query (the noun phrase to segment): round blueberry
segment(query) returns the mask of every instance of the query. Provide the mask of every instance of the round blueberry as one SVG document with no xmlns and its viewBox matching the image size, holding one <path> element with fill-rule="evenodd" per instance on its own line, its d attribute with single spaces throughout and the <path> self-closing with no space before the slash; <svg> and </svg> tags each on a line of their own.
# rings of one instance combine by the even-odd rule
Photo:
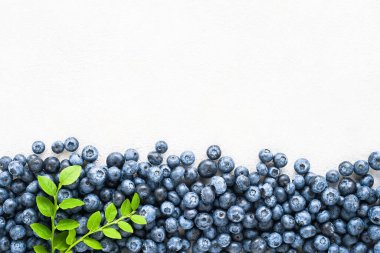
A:
<svg viewBox="0 0 380 253">
<path fill-rule="evenodd" d="M 163 161 L 162 155 L 159 153 L 155 151 L 153 151 L 149 153 L 147 157 L 150 164 L 155 165 L 160 165 Z"/>
<path fill-rule="evenodd" d="M 346 161 L 345 161 L 341 163 L 338 168 L 341 175 L 344 176 L 349 176 L 353 173 L 354 169 L 354 167 L 350 162 Z"/>
<path fill-rule="evenodd" d="M 185 152 L 181 153 L 180 158 L 182 164 L 186 166 L 189 166 L 193 164 L 195 160 L 195 156 L 193 152 L 191 151 L 183 151 Z"/>
<path fill-rule="evenodd" d="M 340 175 L 339 171 L 335 170 L 329 170 L 326 174 L 326 180 L 330 183 L 337 183 L 339 180 Z"/>
<path fill-rule="evenodd" d="M 51 149 L 54 153 L 59 154 L 63 152 L 65 148 L 65 146 L 63 142 L 61 141 L 56 141 L 52 144 Z"/>
<path fill-rule="evenodd" d="M 198 173 L 201 177 L 206 178 L 210 178 L 216 174 L 217 170 L 217 166 L 214 161 L 208 159 L 200 162 L 198 166 Z"/>
<path fill-rule="evenodd" d="M 305 174 L 309 172 L 310 168 L 310 163 L 307 159 L 301 158 L 297 160 L 296 160 L 294 164 L 294 168 L 297 173 L 300 174 Z"/>
<path fill-rule="evenodd" d="M 221 157 L 218 161 L 218 169 L 223 173 L 228 173 L 232 171 L 234 169 L 235 165 L 235 164 L 232 158 L 227 156 L 223 156 L 225 157 Z"/>
<path fill-rule="evenodd" d="M 133 149 L 127 149 L 124 154 L 125 160 L 128 161 L 132 160 L 137 162 L 139 158 L 139 152 L 138 154 L 137 150 Z"/>
<path fill-rule="evenodd" d="M 374 206 L 370 208 L 368 212 L 368 217 L 371 222 L 376 225 L 380 225 L 380 206 Z"/>
<path fill-rule="evenodd" d="M 155 147 L 156 152 L 163 154 L 164 153 L 168 150 L 168 146 L 166 142 L 161 140 L 161 141 L 156 142 Z"/>
<path fill-rule="evenodd" d="M 95 147 L 91 145 L 88 145 L 84 147 L 82 151 L 82 155 L 83 160 L 90 163 L 96 161 L 98 158 L 98 151 Z"/>
<path fill-rule="evenodd" d="M 115 166 L 119 168 L 121 168 L 123 165 L 125 161 L 125 159 L 123 155 L 121 153 L 117 152 L 112 152 L 107 156 L 106 161 L 107 167 L 110 167 Z"/>
<path fill-rule="evenodd" d="M 44 164 L 43 162 L 45 172 L 50 173 L 48 174 L 53 174 L 58 172 L 60 168 L 60 161 L 55 157 L 48 157 L 44 160 Z"/>
<path fill-rule="evenodd" d="M 79 146 L 79 141 L 74 137 L 70 137 L 65 140 L 64 145 L 65 149 L 70 152 L 73 152 L 77 150 Z"/>
<path fill-rule="evenodd" d="M 40 141 L 36 141 L 34 142 L 33 142 L 32 146 L 32 150 L 35 154 L 39 154 L 43 153 L 45 149 L 45 145 L 44 142 Z"/>
<path fill-rule="evenodd" d="M 325 251 L 329 248 L 330 244 L 330 240 L 326 237 L 322 235 L 317 235 L 314 240 L 313 242 L 314 248 L 320 251 Z"/>
<path fill-rule="evenodd" d="M 274 163 L 274 166 L 278 168 L 281 168 L 286 166 L 288 161 L 288 160 L 285 154 L 281 153 L 276 153 L 278 154 L 275 154 L 273 159 Z"/>
<path fill-rule="evenodd" d="M 371 153 L 368 159 L 369 166 L 373 169 L 376 170 L 380 170 L 380 152 L 375 152 Z"/>
<path fill-rule="evenodd" d="M 207 157 L 212 160 L 216 160 L 220 158 L 221 156 L 221 150 L 219 146 L 217 145 L 213 145 L 209 147 L 208 146 L 207 153 Z"/>
</svg>

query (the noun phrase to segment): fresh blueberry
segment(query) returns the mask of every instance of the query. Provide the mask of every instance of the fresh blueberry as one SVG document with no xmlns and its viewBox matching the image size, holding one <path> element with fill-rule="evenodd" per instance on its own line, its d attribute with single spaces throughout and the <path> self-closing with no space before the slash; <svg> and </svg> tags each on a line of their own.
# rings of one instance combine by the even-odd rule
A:
<svg viewBox="0 0 380 253">
<path fill-rule="evenodd" d="M 268 168 L 265 163 L 261 162 L 259 162 L 256 166 L 257 173 L 261 176 L 266 176 L 268 173 Z"/>
<path fill-rule="evenodd" d="M 182 246 L 182 239 L 178 237 L 174 236 L 175 237 L 171 237 L 168 241 L 167 243 L 167 247 L 169 251 L 170 252 L 176 252 L 181 250 Z"/>
<path fill-rule="evenodd" d="M 10 252 L 15 253 L 24 253 L 26 250 L 26 243 L 22 240 L 14 240 L 16 241 L 12 241 L 10 247 Z"/>
<path fill-rule="evenodd" d="M 275 154 L 273 159 L 274 163 L 274 166 L 278 168 L 281 168 L 286 166 L 288 161 L 288 160 L 285 154 L 281 153 L 276 153 L 278 154 Z"/>
<path fill-rule="evenodd" d="M 341 175 L 344 176 L 349 176 L 353 173 L 354 169 L 354 167 L 350 162 L 346 161 L 345 161 L 341 163 L 338 168 Z"/>
<path fill-rule="evenodd" d="M 166 142 L 161 140 L 161 141 L 156 142 L 155 147 L 156 152 L 163 154 L 164 153 L 168 150 L 168 146 Z"/>
<path fill-rule="evenodd" d="M 83 165 L 84 161 L 81 156 L 82 155 L 78 155 L 80 154 L 74 152 L 74 153 L 71 154 L 69 158 L 70 164 L 73 165 L 81 165 L 79 166 Z"/>
<path fill-rule="evenodd" d="M 2 236 L 1 238 L 0 236 L 0 251 L 5 252 L 7 252 L 9 250 L 11 242 L 10 241 L 6 236 Z"/>
<path fill-rule="evenodd" d="M 217 166 L 215 162 L 211 160 L 207 159 L 200 162 L 198 166 L 198 173 L 201 177 L 206 178 L 210 178 L 214 176 L 217 172 L 218 167 Z"/>
<path fill-rule="evenodd" d="M 290 205 L 290 207 L 293 211 L 298 212 L 304 210 L 306 206 L 306 202 L 305 198 L 299 195 L 296 195 L 291 198 L 289 203 Z"/>
<path fill-rule="evenodd" d="M 55 157 L 47 157 L 44 161 L 43 165 L 44 167 L 44 171 L 50 174 L 53 174 L 58 172 L 60 168 L 60 161 Z"/>
<path fill-rule="evenodd" d="M 3 187 L 9 187 L 11 185 L 12 179 L 12 174 L 11 174 L 7 171 L 4 171 L 0 172 L 0 186 Z"/>
<path fill-rule="evenodd" d="M 180 158 L 182 164 L 186 166 L 188 166 L 192 165 L 195 161 L 195 156 L 193 152 L 191 151 L 183 151 L 185 152 L 181 153 Z"/>
<path fill-rule="evenodd" d="M 129 252 L 133 253 L 137 253 L 141 251 L 142 247 L 142 242 L 140 238 L 133 236 L 127 239 L 126 247 L 129 251 Z"/>
<path fill-rule="evenodd" d="M 13 226 L 10 230 L 9 233 L 9 234 L 13 241 L 14 240 L 18 240 L 23 239 L 26 235 L 26 231 L 24 227 L 25 226 L 18 225 Z"/>
<path fill-rule="evenodd" d="M 380 206 L 374 206 L 370 208 L 368 212 L 368 217 L 371 222 L 376 225 L 380 225 Z"/>
<path fill-rule="evenodd" d="M 133 149 L 127 149 L 124 154 L 125 160 L 128 161 L 132 160 L 137 162 L 139 158 L 139 152 L 138 154 L 137 150 Z"/>
<path fill-rule="evenodd" d="M 301 158 L 297 160 L 296 160 L 294 164 L 294 168 L 297 173 L 300 174 L 305 174 L 309 172 L 310 168 L 310 163 L 307 159 Z"/>
<path fill-rule="evenodd" d="M 77 150 L 79 146 L 79 141 L 74 137 L 70 137 L 65 140 L 64 145 L 65 149 L 70 152 L 73 152 Z"/>
<path fill-rule="evenodd" d="M 167 157 L 167 163 L 169 167 L 173 169 L 180 165 L 181 160 L 180 159 L 179 157 L 174 155 L 171 155 Z"/>
<path fill-rule="evenodd" d="M 83 160 L 90 163 L 96 161 L 98 158 L 99 153 L 98 152 L 97 148 L 91 145 L 88 145 L 83 148 L 81 156 Z M 71 163 L 71 160 L 70 161 Z"/>
<path fill-rule="evenodd" d="M 326 205 L 331 206 L 335 205 L 338 201 L 340 196 L 339 192 L 335 188 L 329 187 L 328 187 L 323 191 L 322 196 L 322 202 Z"/>
<path fill-rule="evenodd" d="M 227 156 L 223 156 L 225 157 L 221 157 L 218 161 L 218 169 L 223 173 L 228 173 L 232 171 L 234 169 L 235 165 L 235 164 L 232 158 Z"/>
<path fill-rule="evenodd" d="M 125 160 L 124 156 L 121 153 L 117 152 L 112 152 L 107 156 L 106 161 L 107 167 L 110 167 L 115 166 L 119 168 L 122 168 L 123 164 L 124 164 Z"/>
<path fill-rule="evenodd" d="M 14 178 L 21 177 L 21 176 L 24 172 L 24 166 L 18 161 L 11 161 L 8 166 L 8 170 L 9 172 L 13 177 Z"/>
<path fill-rule="evenodd" d="M 212 224 L 213 224 L 213 220 L 211 216 L 207 213 L 199 213 L 195 218 L 195 223 L 196 227 L 200 229 L 201 230 L 205 230 L 209 229 Z"/>
<path fill-rule="evenodd" d="M 208 147 L 207 151 L 207 155 L 209 159 L 214 160 L 216 160 L 220 158 L 221 156 L 221 150 L 219 146 L 217 145 L 213 145 L 209 147 Z"/>
<path fill-rule="evenodd" d="M 159 165 L 163 162 L 163 159 L 161 154 L 155 151 L 153 151 L 149 153 L 147 157 L 150 164 L 158 166 Z"/>
<path fill-rule="evenodd" d="M 43 153 L 45 149 L 45 145 L 44 142 L 40 141 L 36 141 L 34 142 L 33 142 L 32 146 L 32 150 L 35 154 L 39 154 Z"/>
<path fill-rule="evenodd" d="M 52 144 L 51 149 L 54 153 L 59 154 L 63 152 L 65 148 L 65 146 L 63 142 L 61 141 L 56 141 Z"/>
<path fill-rule="evenodd" d="M 339 180 L 340 175 L 339 171 L 335 170 L 329 170 L 326 174 L 326 180 L 330 183 L 337 183 Z"/>
<path fill-rule="evenodd" d="M 227 214 L 227 216 L 230 221 L 235 222 L 240 222 L 244 219 L 245 213 L 245 212 L 241 207 L 237 206 L 232 206 L 228 209 Z"/>
<path fill-rule="evenodd" d="M 316 250 L 322 251 L 326 251 L 329 248 L 330 244 L 330 240 L 326 237 L 322 235 L 317 235 L 314 239 L 313 244 Z"/>
<path fill-rule="evenodd" d="M 105 182 L 107 178 L 107 172 L 104 168 L 100 167 L 94 166 L 87 172 L 87 176 L 89 180 L 90 183 L 95 186 L 99 186 L 104 185 Z"/>
<path fill-rule="evenodd" d="M 268 246 L 272 248 L 276 248 L 280 246 L 281 245 L 283 241 L 282 242 L 282 237 L 279 233 L 275 232 L 274 233 L 270 233 L 268 236 L 267 240 Z"/>
<path fill-rule="evenodd" d="M 368 159 L 369 166 L 373 169 L 376 170 L 380 170 L 380 152 L 375 152 L 371 153 Z"/>
</svg>

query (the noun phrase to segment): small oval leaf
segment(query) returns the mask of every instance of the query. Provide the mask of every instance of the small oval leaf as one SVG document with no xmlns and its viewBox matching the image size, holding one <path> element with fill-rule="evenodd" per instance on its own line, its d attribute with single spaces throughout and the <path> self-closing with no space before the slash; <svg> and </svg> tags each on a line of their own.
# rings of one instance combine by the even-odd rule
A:
<svg viewBox="0 0 380 253">
<path fill-rule="evenodd" d="M 132 214 L 131 219 L 134 223 L 141 225 L 143 225 L 147 224 L 145 217 L 144 217 L 140 215 L 133 215 Z"/>
<path fill-rule="evenodd" d="M 107 207 L 105 211 L 105 217 L 107 221 L 108 222 L 110 223 L 111 222 L 116 218 L 117 214 L 117 210 L 114 204 L 112 203 L 110 203 Z"/>
<path fill-rule="evenodd" d="M 62 231 L 75 229 L 75 228 L 79 227 L 79 222 L 75 221 L 77 220 L 67 219 L 63 219 L 59 221 L 56 227 L 58 230 Z"/>
<path fill-rule="evenodd" d="M 94 231 L 98 229 L 100 225 L 101 221 L 101 215 L 99 211 L 93 213 L 89 218 L 87 222 L 87 227 L 90 231 Z"/>
<path fill-rule="evenodd" d="M 67 230 L 56 235 L 54 239 L 54 248 L 55 248 L 61 251 L 65 250 L 70 246 L 66 243 L 66 239 L 68 234 Z"/>
<path fill-rule="evenodd" d="M 84 202 L 82 200 L 73 198 L 66 198 L 68 199 L 64 199 L 59 205 L 60 208 L 64 210 L 65 210 L 81 206 L 85 205 L 84 204 Z"/>
<path fill-rule="evenodd" d="M 36 245 L 38 246 L 34 246 L 33 248 L 35 252 L 36 253 L 48 253 L 48 252 L 45 247 L 41 245 Z"/>
<path fill-rule="evenodd" d="M 47 194 L 54 197 L 57 192 L 57 187 L 54 183 L 49 177 L 43 176 L 38 176 L 38 182 L 41 189 Z"/>
<path fill-rule="evenodd" d="M 131 204 L 129 199 L 126 199 L 122 204 L 120 210 L 121 215 L 124 216 L 128 216 L 132 211 Z"/>
<path fill-rule="evenodd" d="M 76 231 L 77 230 L 73 229 L 71 230 L 70 230 L 66 239 L 66 243 L 69 245 L 72 245 L 76 240 Z"/>
<path fill-rule="evenodd" d="M 47 198 L 43 196 L 37 196 L 36 199 L 37 206 L 40 213 L 47 217 L 52 217 L 54 213 L 54 206 L 52 202 Z"/>
<path fill-rule="evenodd" d="M 102 231 L 104 234 L 106 236 L 113 239 L 121 239 L 121 235 L 116 229 L 109 227 L 105 228 Z"/>
<path fill-rule="evenodd" d="M 59 180 L 62 185 L 69 185 L 73 183 L 78 179 L 80 175 L 82 170 L 81 166 L 77 165 L 73 165 L 75 166 L 71 166 L 67 167 L 61 171 L 59 176 Z"/>
<path fill-rule="evenodd" d="M 132 226 L 128 223 L 124 221 L 120 221 L 119 223 L 118 221 L 118 226 L 124 231 L 129 233 L 133 233 L 133 231 L 134 231 Z"/>
<path fill-rule="evenodd" d="M 34 223 L 30 225 L 31 229 L 41 238 L 46 240 L 50 240 L 51 236 L 51 232 L 52 233 L 50 229 L 44 225 L 39 223 Z"/>
<path fill-rule="evenodd" d="M 133 197 L 131 202 L 131 206 L 133 210 L 133 211 L 137 210 L 138 206 L 139 208 L 140 202 L 140 198 L 138 194 L 136 192 Z"/>
<path fill-rule="evenodd" d="M 102 249 L 102 245 L 97 240 L 87 237 L 84 239 L 84 243 L 91 248 L 96 250 L 100 250 Z"/>
</svg>

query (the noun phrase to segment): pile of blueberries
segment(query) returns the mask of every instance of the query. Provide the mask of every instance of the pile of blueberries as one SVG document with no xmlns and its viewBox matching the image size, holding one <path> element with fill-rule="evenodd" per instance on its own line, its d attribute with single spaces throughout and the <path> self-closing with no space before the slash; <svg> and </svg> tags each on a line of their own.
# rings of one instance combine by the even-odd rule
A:
<svg viewBox="0 0 380 253">
<path fill-rule="evenodd" d="M 146 218 L 148 224 L 144 226 L 134 224 L 134 234 L 122 232 L 123 240 L 111 240 L 98 233 L 93 236 L 104 246 L 102 252 L 155 253 L 175 252 L 212 253 L 226 252 L 231 253 L 295 252 L 364 253 L 369 252 L 380 253 L 380 188 L 373 189 L 374 179 L 369 173 L 369 169 L 380 170 L 380 152 L 373 152 L 367 160 L 359 160 L 353 164 L 347 161 L 341 163 L 337 170 L 329 170 L 325 176 L 317 175 L 310 171 L 310 162 L 302 158 L 295 161 L 294 168 L 297 174 L 292 179 L 281 171 L 289 163 L 284 153 L 273 154 L 269 149 L 259 151 L 259 161 L 254 172 L 243 166 L 235 166 L 234 160 L 228 156 L 223 156 L 220 147 L 214 144 L 207 149 L 207 157 L 196 166 L 194 152 L 186 151 L 179 155 L 168 155 L 164 163 L 164 154 L 169 149 L 165 141 L 155 143 L 155 150 L 147 154 L 147 161 L 139 161 L 139 153 L 134 149 L 127 149 L 125 153 L 113 152 L 107 156 L 106 166 L 97 165 L 98 151 L 94 146 L 86 146 L 78 153 L 79 141 L 71 136 L 65 142 L 57 141 L 50 146 L 54 153 L 70 152 L 69 159 L 59 160 L 55 155 L 42 160 L 39 155 L 45 151 L 45 144 L 39 140 L 32 144 L 33 154 L 26 157 L 20 154 L 13 158 L 5 156 L 0 159 L 0 252 L 33 252 L 33 246 L 46 243 L 34 235 L 29 225 L 35 222 L 49 223 L 46 218 L 38 213 L 35 202 L 36 196 L 43 194 L 36 179 L 36 175 L 45 175 L 57 182 L 60 170 L 71 165 L 82 165 L 83 171 L 77 182 L 59 190 L 58 202 L 71 197 L 83 199 L 85 206 L 57 213 L 57 220 L 70 217 L 81 223 L 76 233 L 81 236 L 87 232 L 86 223 L 89 215 L 98 210 L 103 211 L 109 201 L 119 207 L 125 198 L 130 198 L 137 191 L 142 203 L 138 211 Z M 74 252 L 92 252 L 85 244 L 81 243 L 74 248 Z"/>
</svg>

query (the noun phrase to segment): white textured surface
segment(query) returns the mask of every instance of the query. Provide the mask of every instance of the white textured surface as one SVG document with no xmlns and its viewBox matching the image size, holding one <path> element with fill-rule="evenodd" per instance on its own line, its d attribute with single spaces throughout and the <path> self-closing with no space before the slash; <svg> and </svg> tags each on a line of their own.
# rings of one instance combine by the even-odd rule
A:
<svg viewBox="0 0 380 253">
<path fill-rule="evenodd" d="M 334 168 L 343 160 L 366 159 L 371 151 L 380 149 L 380 5 L 378 1 L 228 1 L 224 0 L 158 1 L 12 1 L 0 1 L 0 71 L 1 155 L 30 152 L 32 140 L 41 139 L 47 143 L 73 135 L 78 137 L 82 144 L 95 144 L 103 154 L 135 146 L 144 157 L 157 139 L 166 139 L 170 146 L 170 152 L 178 153 L 186 149 L 194 150 L 198 157 L 203 157 L 208 144 L 221 144 L 225 154 L 232 155 L 239 164 L 254 167 L 259 149 L 265 147 L 288 154 L 291 165 L 297 157 L 307 157 L 316 171 L 324 173 L 327 168 Z"/>
</svg>

